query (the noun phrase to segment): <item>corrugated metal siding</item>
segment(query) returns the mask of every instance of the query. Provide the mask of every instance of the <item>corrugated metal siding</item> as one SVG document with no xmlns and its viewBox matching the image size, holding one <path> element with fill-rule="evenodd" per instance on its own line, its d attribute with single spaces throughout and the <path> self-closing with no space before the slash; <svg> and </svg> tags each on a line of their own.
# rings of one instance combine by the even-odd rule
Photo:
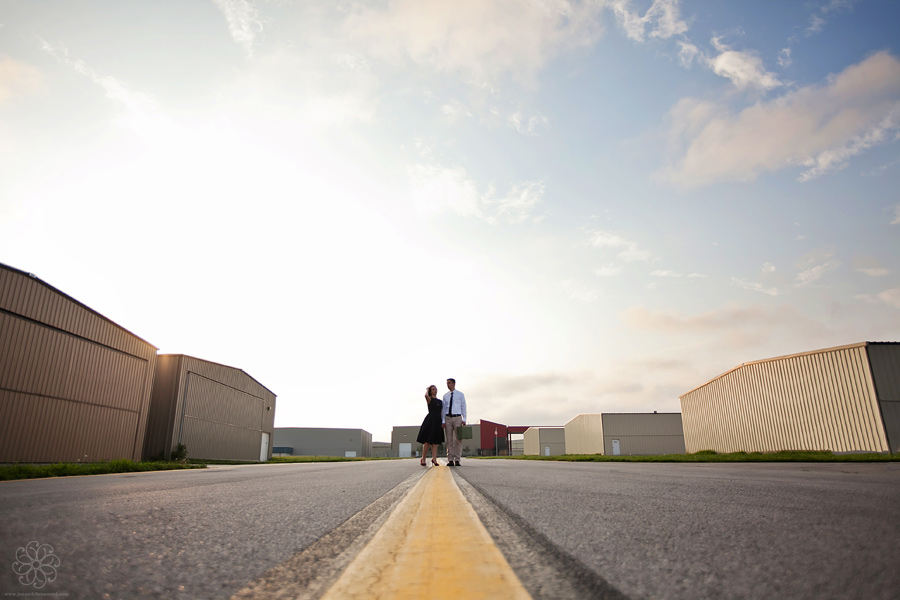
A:
<svg viewBox="0 0 900 600">
<path fill-rule="evenodd" d="M 523 434 L 524 455 L 544 455 L 544 450 L 546 446 L 550 447 L 551 455 L 557 455 L 564 454 L 566 450 L 565 437 L 565 429 L 560 427 L 530 427 Z"/>
<path fill-rule="evenodd" d="M 604 436 L 625 436 L 634 435 L 657 436 L 678 436 L 683 435 L 681 417 L 680 413 L 604 413 L 602 416 Z"/>
<path fill-rule="evenodd" d="M 557 428 L 546 427 L 546 428 L 539 428 L 540 440 L 539 455 L 545 455 L 545 448 L 549 447 L 551 456 L 561 455 L 566 453 L 565 436 L 565 429 L 561 427 Z"/>
<path fill-rule="evenodd" d="M 619 447 L 620 455 L 630 455 L 634 456 L 645 455 L 684 454 L 685 450 L 684 440 L 683 436 L 635 436 L 604 436 L 605 455 L 613 455 L 612 439 L 618 439 L 620 443 Z"/>
<path fill-rule="evenodd" d="M 276 395 L 239 369 L 183 355 L 163 355 L 159 358 L 163 368 L 159 371 L 155 385 L 154 402 L 159 402 L 152 410 L 154 418 L 147 434 L 154 436 L 147 444 L 148 457 L 153 457 L 161 447 L 166 454 L 176 450 L 179 443 L 184 443 L 190 458 L 258 461 L 263 431 L 270 434 L 269 458 L 274 438 L 274 418 Z"/>
<path fill-rule="evenodd" d="M 265 403 L 264 399 L 192 372 L 192 377 L 188 393 L 185 415 L 192 418 L 262 431 Z"/>
<path fill-rule="evenodd" d="M 876 399 L 864 344 L 853 345 L 744 364 L 681 396 L 686 452 L 709 449 L 721 452 L 797 450 L 868 451 L 884 452 L 888 449 Z"/>
<path fill-rule="evenodd" d="M 373 454 L 373 449 L 372 434 L 366 431 L 362 431 L 362 436 L 361 453 L 357 456 L 366 457 L 371 457 Z"/>
<path fill-rule="evenodd" d="M 867 348 L 872 374 L 887 438 L 892 453 L 900 452 L 900 344 L 870 344 Z"/>
<path fill-rule="evenodd" d="M 685 454 L 685 445 L 681 413 L 603 413 L 603 441 L 605 454 L 613 454 L 612 439 L 619 439 L 620 455 L 629 455 Z"/>
<path fill-rule="evenodd" d="M 255 461 L 259 459 L 261 446 L 261 431 L 230 425 L 226 423 L 206 421 L 186 415 L 184 425 L 184 442 L 190 458 L 199 458 L 223 460 L 234 460 Z"/>
<path fill-rule="evenodd" d="M 534 427 L 530 427 L 523 433 L 524 453 L 526 455 L 536 455 L 540 454 L 540 433 L 538 428 Z"/>
<path fill-rule="evenodd" d="M 94 461 L 118 458 L 141 459 L 152 379 L 156 364 L 156 348 L 36 278 L 0 264 L 0 439 L 0 462 L 47 462 L 85 460 Z"/>
<path fill-rule="evenodd" d="M 603 419 L 601 414 L 581 414 L 569 421 L 565 426 L 565 440 L 566 452 L 570 454 L 604 454 L 603 437 Z"/>
<path fill-rule="evenodd" d="M 152 392 L 145 437 L 144 458 L 148 460 L 169 459 L 173 443 L 177 397 L 176 382 L 183 356 L 177 355 L 159 355 L 157 363 L 156 374 Z"/>
<path fill-rule="evenodd" d="M 882 415 L 890 447 L 892 453 L 900 453 L 900 402 L 881 402 L 882 411 Z"/>
</svg>

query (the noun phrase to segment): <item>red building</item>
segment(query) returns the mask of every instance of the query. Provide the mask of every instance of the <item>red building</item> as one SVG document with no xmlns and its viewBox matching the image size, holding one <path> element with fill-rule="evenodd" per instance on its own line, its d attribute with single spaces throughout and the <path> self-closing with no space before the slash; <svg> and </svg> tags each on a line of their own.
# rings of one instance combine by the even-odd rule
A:
<svg viewBox="0 0 900 600">
<path fill-rule="evenodd" d="M 482 419 L 480 422 L 480 454 L 488 456 L 502 456 L 509 455 L 510 444 L 510 436 L 516 434 L 523 434 L 531 426 L 513 426 L 497 423 Z"/>
</svg>

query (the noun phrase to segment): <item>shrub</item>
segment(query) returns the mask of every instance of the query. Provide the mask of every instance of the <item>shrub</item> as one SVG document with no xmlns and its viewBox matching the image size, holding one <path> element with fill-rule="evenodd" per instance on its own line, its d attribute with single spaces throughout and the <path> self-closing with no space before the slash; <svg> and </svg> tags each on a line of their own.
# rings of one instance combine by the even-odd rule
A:
<svg viewBox="0 0 900 600">
<path fill-rule="evenodd" d="M 178 444 L 176 450 L 171 454 L 171 460 L 183 462 L 187 460 L 187 452 L 185 444 Z"/>
</svg>

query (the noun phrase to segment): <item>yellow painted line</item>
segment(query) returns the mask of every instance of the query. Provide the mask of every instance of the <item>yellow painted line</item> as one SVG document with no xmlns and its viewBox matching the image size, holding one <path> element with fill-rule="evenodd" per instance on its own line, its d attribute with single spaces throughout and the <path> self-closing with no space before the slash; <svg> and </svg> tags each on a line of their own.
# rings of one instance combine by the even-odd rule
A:
<svg viewBox="0 0 900 600">
<path fill-rule="evenodd" d="M 474 510 L 458 488 L 448 467 L 432 467 L 399 504 L 373 538 L 355 558 L 324 596 L 322 600 L 345 600 L 349 598 L 430 600 L 451 599 L 527 599 L 531 598 L 484 527 Z"/>
</svg>

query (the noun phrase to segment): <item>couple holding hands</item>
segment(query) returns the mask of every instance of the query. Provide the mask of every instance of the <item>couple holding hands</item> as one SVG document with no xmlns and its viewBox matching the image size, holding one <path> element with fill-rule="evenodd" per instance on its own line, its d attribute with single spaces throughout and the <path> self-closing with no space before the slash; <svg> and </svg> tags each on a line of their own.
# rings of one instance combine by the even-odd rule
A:
<svg viewBox="0 0 900 600">
<path fill-rule="evenodd" d="M 425 397 L 428 408 L 428 413 L 421 426 L 416 440 L 423 445 L 423 454 L 420 464 L 426 467 L 426 458 L 430 447 L 432 455 L 431 461 L 433 465 L 438 466 L 437 457 L 438 446 L 446 440 L 447 444 L 447 466 L 460 466 L 462 444 L 457 435 L 457 430 L 461 427 L 466 425 L 466 401 L 463 393 L 455 389 L 455 379 L 447 378 L 447 384 L 448 392 L 443 396 L 443 400 L 437 398 L 438 391 L 435 385 L 429 386 L 426 390 Z"/>
</svg>

